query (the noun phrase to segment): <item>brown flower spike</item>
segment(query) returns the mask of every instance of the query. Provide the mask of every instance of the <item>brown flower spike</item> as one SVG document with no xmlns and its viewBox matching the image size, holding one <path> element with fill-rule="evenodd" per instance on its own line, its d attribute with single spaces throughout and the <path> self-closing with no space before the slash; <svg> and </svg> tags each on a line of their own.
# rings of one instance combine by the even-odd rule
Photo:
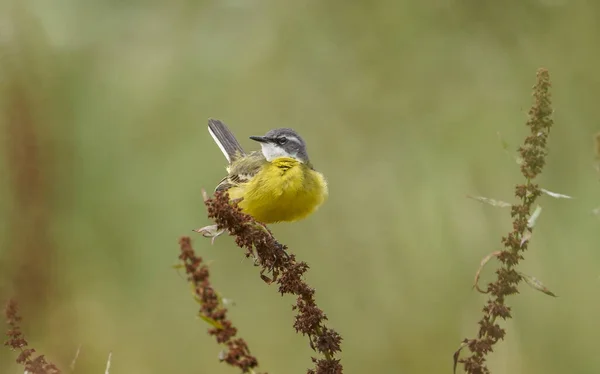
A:
<svg viewBox="0 0 600 374">
<path fill-rule="evenodd" d="M 276 283 L 281 294 L 292 294 L 296 296 L 296 303 L 292 308 L 297 312 L 293 326 L 296 331 L 308 337 L 312 348 L 324 356 L 320 358 L 312 358 L 316 368 L 308 370 L 307 374 L 342 374 L 342 366 L 339 359 L 334 358 L 336 354 L 341 351 L 341 336 L 335 331 L 324 324 L 328 316 L 317 306 L 314 296 L 316 291 L 306 283 L 302 275 L 310 268 L 305 262 L 297 262 L 294 254 L 289 254 L 285 251 L 287 247 L 276 240 L 268 228 L 241 211 L 236 202 L 231 202 L 227 193 L 218 192 L 212 198 L 208 198 L 204 201 L 208 209 L 208 216 L 215 221 L 219 229 L 225 229 L 234 237 L 237 245 L 245 250 L 246 257 L 253 257 L 257 265 L 261 267 L 260 277 L 268 283 Z"/>
<path fill-rule="evenodd" d="M 526 124 L 530 128 L 530 133 L 526 138 L 523 145 L 518 149 L 522 160 L 521 171 L 526 180 L 524 184 L 517 185 L 515 189 L 515 196 L 520 200 L 520 204 L 513 205 L 511 209 L 511 215 L 513 219 L 513 229 L 501 240 L 505 248 L 496 256 L 503 265 L 496 271 L 497 277 L 495 282 L 488 284 L 486 292 L 491 295 L 483 309 L 483 316 L 479 323 L 479 331 L 477 337 L 472 339 L 464 339 L 462 347 L 467 347 L 471 353 L 468 357 L 457 360 L 464 365 L 465 372 L 472 374 L 486 374 L 491 372 L 486 365 L 486 355 L 493 350 L 493 345 L 505 337 L 505 331 L 497 322 L 497 318 L 504 319 L 511 318 L 511 308 L 505 304 L 506 297 L 519 292 L 517 287 L 522 278 L 515 268 L 523 258 L 522 253 L 527 249 L 532 229 L 528 225 L 528 220 L 532 213 L 535 202 L 542 193 L 541 188 L 532 181 L 541 173 L 545 163 L 545 158 L 547 154 L 547 140 L 553 121 L 551 117 L 553 111 L 551 105 L 549 89 L 551 85 L 548 71 L 540 68 L 537 73 L 537 82 L 533 89 L 534 103 L 529 112 L 529 118 Z M 459 353 L 455 352 L 455 364 Z"/>
<path fill-rule="evenodd" d="M 182 262 L 189 281 L 193 285 L 195 298 L 201 306 L 199 316 L 214 327 L 209 330 L 209 334 L 215 336 L 218 343 L 225 344 L 228 349 L 220 354 L 220 359 L 232 366 L 238 367 L 245 373 L 251 372 L 252 369 L 258 366 L 257 359 L 251 355 L 246 342 L 240 338 L 234 338 L 238 331 L 226 317 L 227 309 L 223 307 L 222 303 L 220 298 L 210 283 L 208 267 L 204 264 L 202 258 L 196 255 L 191 245 L 191 241 L 189 237 L 182 237 L 179 242 L 181 252 L 179 258 Z"/>
<path fill-rule="evenodd" d="M 43 355 L 34 356 L 35 349 L 27 348 L 28 343 L 24 335 L 21 330 L 20 325 L 21 317 L 18 315 L 17 304 L 14 300 L 9 300 L 5 310 L 5 315 L 10 329 L 6 332 L 8 339 L 3 345 L 10 347 L 13 350 L 20 351 L 20 353 L 16 360 L 17 363 L 23 365 L 26 373 L 33 374 L 59 374 L 60 370 L 52 363 L 48 363 Z"/>
</svg>

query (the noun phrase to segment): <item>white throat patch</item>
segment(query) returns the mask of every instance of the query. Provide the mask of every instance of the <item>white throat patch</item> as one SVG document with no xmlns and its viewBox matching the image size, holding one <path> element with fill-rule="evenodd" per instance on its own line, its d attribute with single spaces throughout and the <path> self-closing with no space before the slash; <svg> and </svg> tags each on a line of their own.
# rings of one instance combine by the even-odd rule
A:
<svg viewBox="0 0 600 374">
<path fill-rule="evenodd" d="M 296 154 L 291 154 L 289 153 L 281 147 L 272 143 L 261 143 L 262 152 L 267 161 L 271 162 L 273 160 L 277 158 L 284 157 L 296 158 Z"/>
</svg>

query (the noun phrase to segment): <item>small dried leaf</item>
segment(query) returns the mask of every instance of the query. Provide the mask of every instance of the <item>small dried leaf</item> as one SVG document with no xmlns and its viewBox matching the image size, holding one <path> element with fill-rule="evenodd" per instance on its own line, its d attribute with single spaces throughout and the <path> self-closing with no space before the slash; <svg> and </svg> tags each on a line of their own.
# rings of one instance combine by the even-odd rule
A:
<svg viewBox="0 0 600 374">
<path fill-rule="evenodd" d="M 543 283 L 536 278 L 532 276 L 527 275 L 523 273 L 519 272 L 519 274 L 528 285 L 535 289 L 548 295 L 553 297 L 557 297 L 554 293 L 549 290 Z"/>
<path fill-rule="evenodd" d="M 110 372 L 111 363 L 112 359 L 112 352 L 109 352 L 108 359 L 107 358 L 107 363 L 105 371 L 105 374 L 109 374 Z"/>
<path fill-rule="evenodd" d="M 525 231 L 525 232 L 522 237 L 520 244 L 520 247 L 523 247 L 524 244 L 530 240 L 532 236 L 532 232 L 530 231 Z"/>
<path fill-rule="evenodd" d="M 215 239 L 221 235 L 226 231 L 222 229 L 219 229 L 218 225 L 210 225 L 201 228 L 192 230 L 193 231 L 198 233 L 207 238 L 211 238 L 211 244 L 214 244 Z"/>
<path fill-rule="evenodd" d="M 190 290 L 195 300 L 200 304 L 202 304 L 202 300 L 200 298 L 197 294 L 196 292 L 196 288 L 193 282 L 189 282 L 188 285 L 189 283 Z"/>
<path fill-rule="evenodd" d="M 540 215 L 542 211 L 542 208 L 539 204 L 535 209 L 533 213 L 531 215 L 528 220 L 528 226 L 529 228 L 533 228 L 535 226 L 536 222 Z"/>
<path fill-rule="evenodd" d="M 453 373 L 455 374 L 461 350 L 468 345 L 468 341 L 466 340 L 462 342 L 459 348 L 453 355 Z"/>
<path fill-rule="evenodd" d="M 82 347 L 81 344 L 80 344 L 75 354 L 75 356 L 72 361 L 70 367 L 71 371 L 73 371 L 75 370 L 75 366 L 77 361 L 80 354 L 81 348 Z"/>
<path fill-rule="evenodd" d="M 510 207 L 513 205 L 512 204 L 502 201 L 484 197 L 467 195 L 467 197 L 496 207 L 500 207 L 502 208 L 506 207 Z"/>
<path fill-rule="evenodd" d="M 199 312 L 198 317 L 209 324 L 215 328 L 220 329 L 224 328 L 223 327 L 221 323 L 204 315 L 200 313 Z"/>
<path fill-rule="evenodd" d="M 478 286 L 479 277 L 480 279 L 480 274 L 484 267 L 489 261 L 492 257 L 496 257 L 500 255 L 502 251 L 496 251 L 489 254 L 481 260 L 480 266 L 478 269 L 476 273 L 473 287 L 478 291 L 485 294 L 488 292 L 483 290 Z"/>
<path fill-rule="evenodd" d="M 203 201 L 206 202 L 209 198 L 209 197 L 205 189 L 203 189 L 202 187 L 201 192 L 203 199 Z"/>
<path fill-rule="evenodd" d="M 542 188 L 541 191 L 546 194 L 552 197 L 557 198 L 572 199 L 573 197 L 566 195 L 558 193 L 552 192 Z"/>
<path fill-rule="evenodd" d="M 268 284 L 270 284 L 274 281 L 272 279 L 265 275 L 261 274 L 260 276 L 263 281 Z"/>
</svg>

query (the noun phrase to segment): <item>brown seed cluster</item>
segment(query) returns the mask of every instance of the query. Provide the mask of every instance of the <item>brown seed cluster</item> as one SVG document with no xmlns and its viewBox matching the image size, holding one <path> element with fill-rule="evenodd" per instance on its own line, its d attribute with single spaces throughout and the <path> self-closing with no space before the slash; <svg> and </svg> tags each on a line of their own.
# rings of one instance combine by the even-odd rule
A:
<svg viewBox="0 0 600 374">
<path fill-rule="evenodd" d="M 316 367 L 307 372 L 314 374 L 342 374 L 342 366 L 339 360 L 334 358 L 335 354 L 341 351 L 341 336 L 335 331 L 325 326 L 327 317 L 317 305 L 314 298 L 315 290 L 305 282 L 303 275 L 309 268 L 308 264 L 296 261 L 295 255 L 286 253 L 287 247 L 278 242 L 267 227 L 261 223 L 255 221 L 251 216 L 244 214 L 235 202 L 231 202 L 227 193 L 218 192 L 213 197 L 205 201 L 208 211 L 209 218 L 213 219 L 220 229 L 225 229 L 234 237 L 237 245 L 246 250 L 246 257 L 254 257 L 257 265 L 261 267 L 260 277 L 268 283 L 277 283 L 281 294 L 294 294 L 297 298 L 293 309 L 297 312 L 294 323 L 295 330 L 304 335 L 308 336 L 312 348 L 323 355 L 322 359 L 313 358 Z"/>
<path fill-rule="evenodd" d="M 190 237 L 182 237 L 179 242 L 181 251 L 179 258 L 182 262 L 184 266 L 188 281 L 193 285 L 196 299 L 201 306 L 199 313 L 202 318 L 210 323 L 214 328 L 209 329 L 209 334 L 215 336 L 217 342 L 226 345 L 227 350 L 221 354 L 220 359 L 232 366 L 240 368 L 245 373 L 258 366 L 257 359 L 251 355 L 247 344 L 242 338 L 235 338 L 237 330 L 227 318 L 227 309 L 223 307 L 222 302 L 210 283 L 208 267 L 204 264 L 202 258 L 196 255 L 192 247 Z"/>
<path fill-rule="evenodd" d="M 34 374 L 59 374 L 60 370 L 52 363 L 48 363 L 43 355 L 34 356 L 35 349 L 27 348 L 28 343 L 21 330 L 20 325 L 21 317 L 18 315 L 17 304 L 14 300 L 9 300 L 5 310 L 5 315 L 10 329 L 6 332 L 8 339 L 3 345 L 10 347 L 13 350 L 20 351 L 20 353 L 16 360 L 17 363 L 23 365 L 26 373 Z"/>
<path fill-rule="evenodd" d="M 503 319 L 511 318 L 511 308 L 505 305 L 505 298 L 510 295 L 518 293 L 517 287 L 522 278 L 514 268 L 523 258 L 522 253 L 527 249 L 530 235 L 532 229 L 528 226 L 528 220 L 531 215 L 535 201 L 542 193 L 538 185 L 531 182 L 540 174 L 545 163 L 547 139 L 553 122 L 551 116 L 553 111 L 551 105 L 549 89 L 551 85 L 548 70 L 540 69 L 537 74 L 537 82 L 533 89 L 534 103 L 529 112 L 529 118 L 526 124 L 530 130 L 530 135 L 526 137 L 524 143 L 518 150 L 522 159 L 521 171 L 527 182 L 516 186 L 515 195 L 521 203 L 512 206 L 511 213 L 513 220 L 513 230 L 501 239 L 505 249 L 497 256 L 502 265 L 496 272 L 497 277 L 495 282 L 489 284 L 485 292 L 491 295 L 483 309 L 483 316 L 479 323 L 479 332 L 477 338 L 464 340 L 463 344 L 469 349 L 472 355 L 457 361 L 463 364 L 466 372 L 472 374 L 478 374 L 491 373 L 486 365 L 486 355 L 493 350 L 493 345 L 505 337 L 505 330 L 496 322 L 498 318 Z"/>
</svg>

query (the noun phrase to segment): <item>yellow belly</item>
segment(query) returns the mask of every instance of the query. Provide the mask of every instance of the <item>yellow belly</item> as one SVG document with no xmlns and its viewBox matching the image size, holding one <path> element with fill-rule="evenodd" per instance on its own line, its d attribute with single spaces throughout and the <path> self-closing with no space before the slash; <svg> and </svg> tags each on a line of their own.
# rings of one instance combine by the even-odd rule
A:
<svg viewBox="0 0 600 374">
<path fill-rule="evenodd" d="M 316 210 L 324 201 L 328 194 L 327 184 L 322 174 L 311 169 L 304 164 L 292 158 L 283 157 L 274 160 L 263 167 L 249 182 L 229 189 L 229 194 L 231 199 L 243 198 L 239 204 L 243 211 L 262 223 L 271 223 L 283 221 L 294 221 L 304 218 Z"/>
</svg>

